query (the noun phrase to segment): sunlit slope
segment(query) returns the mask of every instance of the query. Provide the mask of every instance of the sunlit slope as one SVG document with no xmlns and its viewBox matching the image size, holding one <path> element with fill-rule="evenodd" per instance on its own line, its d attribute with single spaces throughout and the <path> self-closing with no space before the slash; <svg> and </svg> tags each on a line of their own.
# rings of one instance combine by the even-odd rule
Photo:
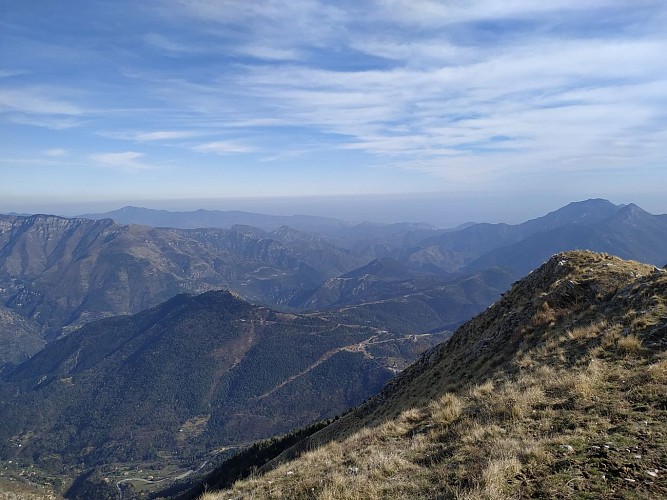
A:
<svg viewBox="0 0 667 500">
<path fill-rule="evenodd" d="M 267 473 L 236 483 L 230 491 L 206 494 L 204 499 L 245 498 L 665 498 L 667 488 L 667 271 L 590 252 L 567 252 L 554 257 L 518 283 L 500 301 L 459 329 L 450 341 L 435 348 L 396 378 L 375 398 L 316 433 L 265 466 Z"/>
</svg>

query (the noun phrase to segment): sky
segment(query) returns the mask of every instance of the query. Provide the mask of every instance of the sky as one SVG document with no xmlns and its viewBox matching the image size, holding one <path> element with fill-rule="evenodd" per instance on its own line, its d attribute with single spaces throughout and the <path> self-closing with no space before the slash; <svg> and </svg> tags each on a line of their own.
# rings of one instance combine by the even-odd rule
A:
<svg viewBox="0 0 667 500">
<path fill-rule="evenodd" d="M 571 201 L 601 196 L 617 203 L 634 202 L 654 213 L 667 213 L 667 3 L 662 0 L 382 0 L 324 2 L 319 0 L 0 0 L 0 211 L 80 212 L 113 209 L 127 204 L 176 209 L 211 208 L 309 211 L 329 216 L 361 209 L 375 199 L 373 215 L 378 220 L 389 203 L 399 220 L 418 219 L 435 223 L 434 211 L 449 211 L 449 222 L 536 216 Z"/>
</svg>

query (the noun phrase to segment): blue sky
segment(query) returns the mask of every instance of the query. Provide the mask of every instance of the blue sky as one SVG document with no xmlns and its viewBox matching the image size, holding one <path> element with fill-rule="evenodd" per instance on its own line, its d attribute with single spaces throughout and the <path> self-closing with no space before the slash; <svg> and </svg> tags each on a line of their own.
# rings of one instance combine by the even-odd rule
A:
<svg viewBox="0 0 667 500">
<path fill-rule="evenodd" d="M 532 192 L 527 213 L 545 199 L 552 209 L 571 200 L 601 196 L 617 202 L 636 202 L 653 211 L 667 212 L 667 62 L 667 4 L 661 0 L 459 0 L 384 0 L 324 2 L 317 0 L 115 0 L 0 0 L 0 211 L 41 209 L 66 205 L 108 209 L 136 201 L 147 205 L 187 199 L 191 209 L 200 200 L 297 196 L 432 193 L 453 199 L 471 193 L 497 201 L 490 214 Z"/>
</svg>

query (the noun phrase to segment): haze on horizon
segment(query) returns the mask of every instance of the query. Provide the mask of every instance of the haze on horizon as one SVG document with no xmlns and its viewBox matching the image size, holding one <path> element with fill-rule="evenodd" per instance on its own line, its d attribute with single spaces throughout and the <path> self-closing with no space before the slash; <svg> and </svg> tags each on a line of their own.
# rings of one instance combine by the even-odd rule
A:
<svg viewBox="0 0 667 500">
<path fill-rule="evenodd" d="M 667 213 L 667 114 L 667 4 L 657 0 L 609 0 L 540 2 L 536 0 L 472 0 L 465 8 L 444 0 L 375 0 L 367 2 L 303 0 L 176 0 L 29 2 L 0 2 L 0 211 L 76 213 L 113 210 L 127 204 L 179 210 L 201 208 L 289 214 L 306 212 L 348 219 L 420 220 L 446 226 L 468 221 L 515 222 L 540 215 L 572 201 L 602 196 L 616 203 L 634 202 L 654 213 Z"/>
</svg>

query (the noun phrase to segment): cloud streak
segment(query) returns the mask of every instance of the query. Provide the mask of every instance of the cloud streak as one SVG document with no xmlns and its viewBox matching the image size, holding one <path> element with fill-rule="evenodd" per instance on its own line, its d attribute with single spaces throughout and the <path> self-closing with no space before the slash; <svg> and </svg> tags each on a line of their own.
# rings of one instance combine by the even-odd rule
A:
<svg viewBox="0 0 667 500">
<path fill-rule="evenodd" d="M 235 141 L 216 141 L 212 142 L 206 143 L 192 147 L 192 150 L 199 153 L 213 153 L 218 155 L 241 154 L 250 153 L 254 151 L 253 148 Z"/>
<path fill-rule="evenodd" d="M 132 151 L 125 151 L 127 152 L 105 153 L 100 153 L 94 154 L 89 157 L 94 163 L 95 165 L 104 167 L 115 168 L 126 170 L 144 170 L 151 169 L 154 168 L 140 161 L 145 155 L 144 153 Z"/>
</svg>

